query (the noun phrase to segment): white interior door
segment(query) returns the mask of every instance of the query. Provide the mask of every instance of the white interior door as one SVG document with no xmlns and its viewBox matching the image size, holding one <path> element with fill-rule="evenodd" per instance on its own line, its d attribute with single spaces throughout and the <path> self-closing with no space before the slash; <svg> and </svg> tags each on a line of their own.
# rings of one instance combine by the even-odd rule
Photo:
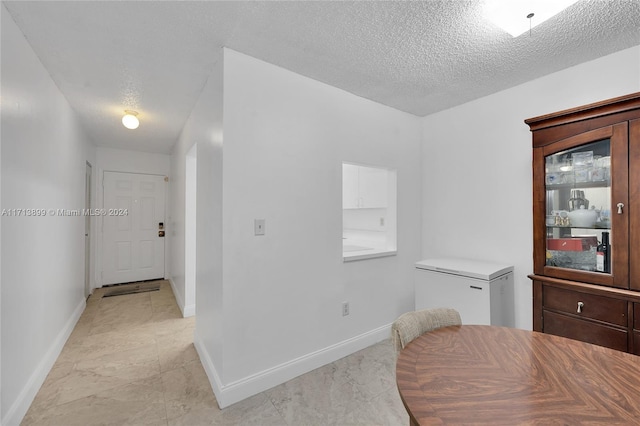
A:
<svg viewBox="0 0 640 426">
<path fill-rule="evenodd" d="M 91 263 L 91 252 L 90 248 L 91 238 L 91 215 L 85 215 L 85 290 L 84 294 L 86 299 L 91 293 L 90 267 Z M 91 192 L 92 176 L 92 167 L 90 163 L 86 162 L 85 187 L 85 210 L 91 210 L 91 198 L 92 190 Z"/>
<path fill-rule="evenodd" d="M 102 280 L 104 285 L 164 278 L 165 189 L 165 176 L 112 172 L 104 172 L 103 249 L 103 265 Z"/>
</svg>

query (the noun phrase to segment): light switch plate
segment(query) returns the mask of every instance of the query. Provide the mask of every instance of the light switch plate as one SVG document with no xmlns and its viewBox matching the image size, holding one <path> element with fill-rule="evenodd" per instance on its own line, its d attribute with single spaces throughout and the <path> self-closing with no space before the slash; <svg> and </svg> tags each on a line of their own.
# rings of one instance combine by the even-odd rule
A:
<svg viewBox="0 0 640 426">
<path fill-rule="evenodd" d="M 255 219 L 254 222 L 254 232 L 256 236 L 263 235 L 265 235 L 265 219 Z"/>
</svg>

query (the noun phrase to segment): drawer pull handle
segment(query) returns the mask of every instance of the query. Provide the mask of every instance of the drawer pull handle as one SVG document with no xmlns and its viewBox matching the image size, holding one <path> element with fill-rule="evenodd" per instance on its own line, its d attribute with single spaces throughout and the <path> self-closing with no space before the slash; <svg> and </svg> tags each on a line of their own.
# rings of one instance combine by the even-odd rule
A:
<svg viewBox="0 0 640 426">
<path fill-rule="evenodd" d="M 577 313 L 582 313 L 582 308 L 584 307 L 584 303 L 582 302 L 578 302 L 577 305 Z"/>
<path fill-rule="evenodd" d="M 471 289 L 482 290 L 482 287 L 475 286 L 471 285 L 470 287 Z"/>
</svg>

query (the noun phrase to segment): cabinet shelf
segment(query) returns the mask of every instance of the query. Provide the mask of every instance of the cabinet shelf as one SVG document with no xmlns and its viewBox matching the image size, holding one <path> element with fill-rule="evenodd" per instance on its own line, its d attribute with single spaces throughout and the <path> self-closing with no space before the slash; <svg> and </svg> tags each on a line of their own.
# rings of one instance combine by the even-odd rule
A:
<svg viewBox="0 0 640 426">
<path fill-rule="evenodd" d="M 574 229 L 591 230 L 595 230 L 604 231 L 611 230 L 610 226 L 604 226 L 586 227 L 571 226 L 551 225 L 547 225 L 545 226 L 549 229 L 567 229 L 569 230 Z"/>
<path fill-rule="evenodd" d="M 546 190 L 548 191 L 568 189 L 578 189 L 601 188 L 606 188 L 611 186 L 611 183 L 608 181 L 591 181 L 589 182 L 570 183 L 550 184 L 546 184 Z"/>
</svg>

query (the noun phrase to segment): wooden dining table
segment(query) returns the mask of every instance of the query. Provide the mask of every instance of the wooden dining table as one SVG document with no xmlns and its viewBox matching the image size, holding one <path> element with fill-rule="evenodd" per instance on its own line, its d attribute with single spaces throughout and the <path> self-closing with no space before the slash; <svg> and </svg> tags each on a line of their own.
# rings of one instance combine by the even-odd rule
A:
<svg viewBox="0 0 640 426">
<path fill-rule="evenodd" d="M 397 388 L 410 418 L 411 425 L 640 425 L 640 356 L 540 332 L 495 326 L 463 325 L 440 328 L 422 335 L 407 345 L 398 356 L 396 367 Z"/>
</svg>

